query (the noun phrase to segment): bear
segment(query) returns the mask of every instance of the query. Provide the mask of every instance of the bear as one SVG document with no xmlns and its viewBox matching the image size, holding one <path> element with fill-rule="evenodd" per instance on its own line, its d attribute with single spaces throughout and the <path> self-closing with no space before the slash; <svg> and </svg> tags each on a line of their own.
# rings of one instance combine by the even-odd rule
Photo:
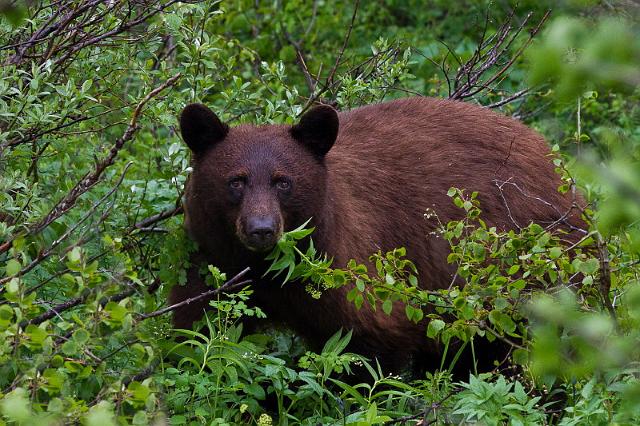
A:
<svg viewBox="0 0 640 426">
<path fill-rule="evenodd" d="M 558 192 L 562 180 L 555 171 L 547 144 L 542 136 L 516 120 L 480 106 L 463 102 L 416 96 L 339 112 L 327 105 L 315 106 L 302 115 L 296 125 L 241 125 L 231 128 L 203 104 L 190 104 L 183 109 L 179 121 L 181 133 L 192 154 L 192 170 L 184 194 L 185 228 L 198 245 L 185 285 L 171 288 L 170 303 L 177 303 L 208 290 L 198 272 L 202 264 L 213 264 L 231 276 L 250 266 L 254 292 L 253 301 L 274 321 L 286 324 L 318 348 L 339 329 L 353 331 L 349 350 L 379 361 L 385 372 L 398 373 L 415 364 L 432 369 L 440 364 L 442 350 L 436 341 L 426 338 L 424 322 L 417 324 L 407 319 L 402 306 L 395 306 L 390 315 L 364 306 L 359 310 L 345 298 L 350 286 L 328 290 L 317 300 L 312 298 L 299 283 L 286 283 L 263 275 L 269 264 L 264 259 L 285 231 L 296 228 L 310 219 L 315 230 L 311 236 L 318 252 L 328 254 L 336 267 L 344 267 L 350 259 L 366 263 L 371 254 L 405 247 L 407 256 L 416 265 L 421 289 L 439 289 L 449 287 L 456 268 L 446 262 L 450 245 L 436 234 L 438 222 L 425 219 L 425 212 L 434 210 L 441 222 L 460 219 L 464 214 L 446 194 L 451 186 L 478 192 L 485 223 L 500 229 L 514 229 L 535 222 L 545 226 L 560 226 L 574 233 L 583 229 L 576 197 Z M 201 317 L 209 302 L 202 300 L 174 311 L 174 327 L 188 328 Z"/>
</svg>

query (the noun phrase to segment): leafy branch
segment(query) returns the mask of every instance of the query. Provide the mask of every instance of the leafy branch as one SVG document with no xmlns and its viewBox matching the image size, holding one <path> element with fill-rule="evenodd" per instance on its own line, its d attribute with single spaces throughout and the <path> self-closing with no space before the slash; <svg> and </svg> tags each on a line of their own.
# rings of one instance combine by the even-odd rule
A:
<svg viewBox="0 0 640 426">
<path fill-rule="evenodd" d="M 103 174 L 106 169 L 113 164 L 120 150 L 124 147 L 125 143 L 132 139 L 134 135 L 139 128 L 138 121 L 140 115 L 144 107 L 149 101 L 167 88 L 176 84 L 182 74 L 178 73 L 162 84 L 149 92 L 146 96 L 139 101 L 133 112 L 128 126 L 121 137 L 116 141 L 106 157 L 96 164 L 95 169 L 87 174 L 60 200 L 56 204 L 46 216 L 36 223 L 27 227 L 26 233 L 31 234 L 40 232 L 75 206 L 76 203 L 81 195 L 88 191 L 100 181 Z M 0 254 L 9 250 L 18 236 L 17 234 L 0 245 Z M 0 281 L 0 284 L 6 282 L 6 278 Z"/>
</svg>

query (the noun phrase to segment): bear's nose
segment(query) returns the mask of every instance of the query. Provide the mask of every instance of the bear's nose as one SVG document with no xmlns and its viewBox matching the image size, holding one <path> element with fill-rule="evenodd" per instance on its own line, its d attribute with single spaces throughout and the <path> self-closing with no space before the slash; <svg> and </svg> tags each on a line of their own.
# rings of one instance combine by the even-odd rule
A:
<svg viewBox="0 0 640 426">
<path fill-rule="evenodd" d="M 274 219 L 269 217 L 261 217 L 259 218 L 253 218 L 248 221 L 247 226 L 247 234 L 249 238 L 249 241 L 252 245 L 262 249 L 275 243 L 274 239 L 276 231 L 276 223 Z"/>
</svg>

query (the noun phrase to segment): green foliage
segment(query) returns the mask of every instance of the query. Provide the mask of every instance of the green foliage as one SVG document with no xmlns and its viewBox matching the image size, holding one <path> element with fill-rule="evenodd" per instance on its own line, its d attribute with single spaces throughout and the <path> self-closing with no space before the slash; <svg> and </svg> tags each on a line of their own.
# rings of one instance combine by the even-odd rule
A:
<svg viewBox="0 0 640 426">
<path fill-rule="evenodd" d="M 640 170 L 638 166 L 640 135 L 638 102 L 640 98 L 640 70 L 637 65 L 640 60 L 640 46 L 637 21 L 629 20 L 622 17 L 611 17 L 593 22 L 575 18 L 562 18 L 554 21 L 538 44 L 528 53 L 532 69 L 530 77 L 534 85 L 548 80 L 561 110 L 571 109 L 577 116 L 577 129 L 571 129 L 572 136 L 564 138 L 580 155 L 580 162 L 572 167 L 576 179 L 591 192 L 598 194 L 598 209 L 595 215 L 598 229 L 606 236 L 621 232 L 631 234 L 631 246 L 624 249 L 637 253 L 638 230 L 636 224 L 640 209 L 638 201 Z"/>
<path fill-rule="evenodd" d="M 339 415 L 335 398 L 327 388 L 328 379 L 338 373 L 349 372 L 351 363 L 361 360 L 358 356 L 343 352 L 351 337 L 350 333 L 344 336 L 338 333 L 329 340 L 319 355 L 308 351 L 300 360 L 298 369 L 288 366 L 284 359 L 268 354 L 266 336 L 250 336 L 241 340 L 241 327 L 232 326 L 222 330 L 218 328 L 207 318 L 208 335 L 188 330 L 181 331 L 187 339 L 172 347 L 170 353 L 181 355 L 176 367 L 169 367 L 156 377 L 164 386 L 169 410 L 173 413 L 172 424 L 188 424 L 192 422 L 212 424 L 233 424 L 265 421 L 265 416 L 269 415 L 262 406 L 266 399 L 275 400 L 280 423 L 291 422 L 309 424 L 325 422 L 332 417 L 327 414 Z"/>
<path fill-rule="evenodd" d="M 618 17 L 601 20 L 595 23 L 576 18 L 561 18 L 556 20 L 549 26 L 543 39 L 535 48 L 530 50 L 530 59 L 532 66 L 530 77 L 533 83 L 537 84 L 551 79 L 556 87 L 557 95 L 560 100 L 572 100 L 586 90 L 596 87 L 609 87 L 613 86 L 617 89 L 633 90 L 640 81 L 640 73 L 636 65 L 640 59 L 640 44 L 631 22 Z"/>
<path fill-rule="evenodd" d="M 453 414 L 461 414 L 466 422 L 478 422 L 489 425 L 497 425 L 507 423 L 515 425 L 531 425 L 543 423 L 544 413 L 537 407 L 540 397 L 529 397 L 522 384 L 518 381 L 507 382 L 503 375 L 499 377 L 493 383 L 482 380 L 491 377 L 487 373 L 479 377 L 471 376 L 469 382 L 461 384 L 462 390 L 458 396 L 459 400 L 454 407 Z"/>
<path fill-rule="evenodd" d="M 276 272 L 273 277 L 278 277 L 283 271 L 287 272 L 283 280 L 283 284 L 292 280 L 309 280 L 315 284 L 319 284 L 320 281 L 327 282 L 326 274 L 332 261 L 328 259 L 326 255 L 323 256 L 317 252 L 311 240 L 309 242 L 309 246 L 304 254 L 297 246 L 298 242 L 312 233 L 314 228 L 305 229 L 310 219 L 297 228 L 291 231 L 284 233 L 281 239 L 277 243 L 274 249 L 265 259 L 273 261 L 264 275 Z M 311 292 L 315 297 L 319 297 L 319 292 Z"/>
<path fill-rule="evenodd" d="M 458 286 L 455 279 L 449 288 L 435 291 L 420 289 L 412 263 L 402 258 L 406 251 L 397 249 L 384 255 L 377 253 L 368 260 L 376 266 L 377 277 L 369 277 L 366 265 L 350 261 L 345 269 L 331 268 L 325 263 L 320 271 L 313 267 L 319 262 L 308 251 L 300 261 L 292 254 L 286 257 L 281 249 L 274 250 L 271 271 L 296 270 L 295 278 L 304 281 L 312 277 L 327 289 L 343 285 L 352 286 L 347 298 L 360 309 L 365 299 L 374 310 L 378 305 L 389 315 L 395 302 L 401 301 L 408 318 L 416 323 L 427 317 L 426 336 L 440 340 L 447 347 L 453 338 L 474 345 L 474 339 L 501 340 L 512 347 L 511 361 L 522 366 L 533 386 L 584 385 L 591 389 L 598 384 L 603 392 L 594 396 L 593 391 L 574 401 L 576 406 L 568 406 L 563 421 L 571 424 L 594 419 L 595 414 L 609 420 L 613 418 L 637 419 L 637 410 L 628 406 L 623 395 L 637 393 L 637 346 L 640 340 L 636 299 L 638 292 L 637 282 L 613 290 L 628 292 L 631 302 L 623 304 L 614 312 L 603 284 L 614 278 L 602 270 L 603 254 L 595 258 L 597 240 L 602 237 L 595 231 L 586 233 L 569 247 L 562 239 L 562 233 L 553 233 L 534 223 L 517 231 L 502 232 L 487 226 L 482 219 L 477 194 L 466 195 L 462 190 L 451 188 L 448 193 L 455 205 L 466 212 L 465 219 L 440 224 L 440 233 L 452 245 L 448 261 L 457 266 L 457 275 L 464 280 L 464 286 Z M 453 408 L 452 415 L 463 415 L 465 420 L 496 424 L 508 419 L 517 424 L 538 424 L 545 416 L 537 405 L 541 397 L 529 397 L 520 382 L 508 380 L 499 374 L 494 384 L 474 377 L 469 383 L 461 383 L 460 399 Z M 295 237 L 284 235 L 283 240 L 289 244 L 309 235 L 300 228 L 294 231 Z M 617 270 L 619 259 L 607 258 L 606 269 Z M 608 378 L 606 384 L 584 381 L 594 376 Z M 307 287 L 312 294 L 321 297 L 315 287 Z M 335 276 L 348 278 L 336 285 Z M 621 327 L 618 318 L 628 318 Z M 429 212 L 429 219 L 438 218 Z"/>
<path fill-rule="evenodd" d="M 578 156 L 558 166 L 569 170 L 563 190 L 581 186 L 592 204 L 585 212 L 594 227 L 570 251 L 562 236 L 532 225 L 515 232 L 502 232 L 484 224 L 476 195 L 453 189 L 448 194 L 466 215 L 459 221 L 438 224 L 442 237 L 449 241 L 458 279 L 445 291 L 422 291 L 415 269 L 402 248 L 338 266 L 315 249 L 304 226 L 285 235 L 271 255 L 272 271 L 290 285 L 304 285 L 315 298 L 339 286 L 349 286 L 348 300 L 359 307 L 390 313 L 398 308 L 446 346 L 457 338 L 472 348 L 479 339 L 495 339 L 513 347 L 511 363 L 520 365 L 522 376 L 476 375 L 455 384 L 445 365 L 414 382 L 385 376 L 373 362 L 348 352 L 349 330 L 334 335 L 317 354 L 284 331 L 243 335 L 242 322 L 264 316 L 252 303 L 250 288 L 215 300 L 201 329 L 172 331 L 166 316 L 147 316 L 165 305 L 170 286 L 184 284 L 193 244 L 184 233 L 178 207 L 190 168 L 188 152 L 176 132 L 177 113 L 189 102 L 206 102 L 228 123 L 290 123 L 314 101 L 330 102 L 343 109 L 414 93 L 448 96 L 473 74 L 456 74 L 476 52 L 491 58 L 490 40 L 499 40 L 511 13 L 507 3 L 434 1 L 386 0 L 381 2 L 317 1 L 256 2 L 252 0 L 177 2 L 0 1 L 0 423 L 17 424 L 300 424 L 377 424 L 419 420 L 441 424 L 477 421 L 488 423 L 640 423 L 637 347 L 640 339 L 639 230 L 639 153 L 638 30 L 633 11 L 608 2 L 521 2 L 511 27 L 515 29 L 529 9 L 534 18 L 504 46 L 504 53 L 466 99 L 498 106 L 542 130 L 560 153 Z M 517 55 L 548 5 L 571 17 L 552 20 L 531 47 L 525 64 Z M 212 264 L 207 283 L 217 289 L 227 277 Z M 522 88 L 525 80 L 539 84 L 524 97 L 501 103 Z M 563 405 L 546 402 L 548 392 L 565 401 Z M 369 380 L 354 384 L 353 371 Z M 603 9 L 622 13 L 601 19 Z M 427 212 L 427 220 L 437 220 L 437 212 Z"/>
</svg>

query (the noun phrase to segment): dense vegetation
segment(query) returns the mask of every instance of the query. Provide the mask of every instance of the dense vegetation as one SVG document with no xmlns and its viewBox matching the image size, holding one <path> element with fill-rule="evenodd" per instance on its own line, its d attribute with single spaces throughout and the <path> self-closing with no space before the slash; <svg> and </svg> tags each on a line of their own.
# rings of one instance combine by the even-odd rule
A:
<svg viewBox="0 0 640 426">
<path fill-rule="evenodd" d="M 476 421 L 485 424 L 640 424 L 640 226 L 640 36 L 637 5 L 627 1 L 541 2 L 506 2 L 389 0 L 371 1 L 228 1 L 122 0 L 24 1 L 1 0 L 0 11 L 0 424 L 81 423 L 90 425 L 167 423 L 174 424 L 444 424 Z M 486 227 L 476 195 L 452 187 L 450 199 L 466 213 L 465 220 L 441 224 L 441 235 L 452 244 L 451 260 L 468 285 L 436 292 L 420 291 L 402 248 L 390 253 L 372 253 L 375 271 L 356 263 L 333 265 L 320 253 L 296 251 L 295 242 L 309 233 L 301 229 L 286 235 L 272 254 L 275 269 L 318 296 L 334 286 L 353 285 L 348 301 L 359 305 L 370 303 L 388 313 L 392 300 L 404 300 L 409 318 L 425 322 L 425 334 L 446 344 L 456 337 L 472 348 L 478 339 L 501 340 L 512 347 L 509 358 L 492 372 L 472 375 L 460 382 L 452 378 L 448 361 L 416 380 L 383 376 L 373 361 L 345 352 L 350 333 L 335 334 L 320 353 L 309 352 L 295 335 L 279 329 L 245 337 L 241 317 L 263 315 L 251 302 L 251 287 L 225 295 L 227 275 L 210 265 L 210 281 L 217 298 L 201 332 L 172 329 L 166 303 L 169 287 L 184 284 L 189 252 L 194 248 L 182 231 L 181 192 L 189 171 L 189 155 L 176 130 L 178 113 L 188 102 L 205 102 L 230 124 L 289 122 L 318 100 L 342 109 L 413 94 L 447 97 L 479 103 L 519 118 L 543 133 L 559 155 L 555 161 L 566 182 L 559 191 L 582 191 L 591 204 L 583 213 L 590 227 L 584 238 L 571 246 L 536 224 L 505 233 Z M 347 375 L 357 365 L 369 372 L 370 381 L 354 385 Z M 424 213 L 437 221 L 437 211 Z"/>
</svg>

